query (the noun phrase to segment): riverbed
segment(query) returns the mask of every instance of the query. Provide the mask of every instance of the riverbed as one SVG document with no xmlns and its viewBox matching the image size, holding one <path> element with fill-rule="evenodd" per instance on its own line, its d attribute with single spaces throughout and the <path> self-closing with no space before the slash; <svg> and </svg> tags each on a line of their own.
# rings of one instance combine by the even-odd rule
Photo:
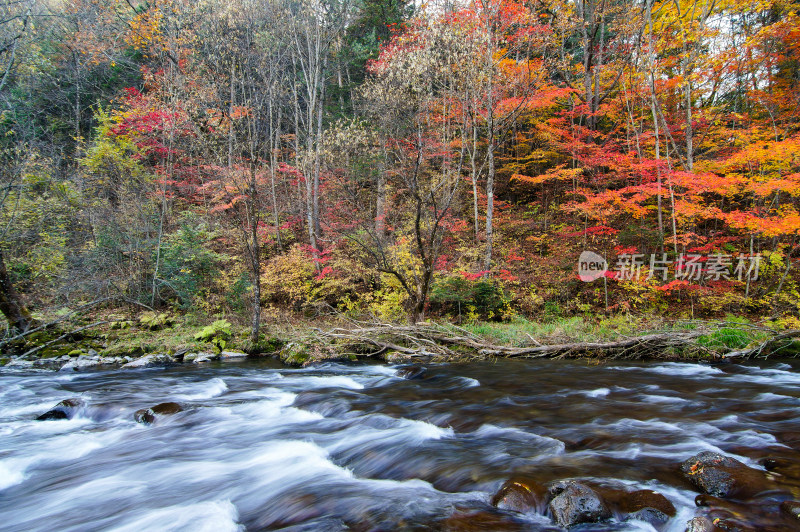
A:
<svg viewBox="0 0 800 532">
<path fill-rule="evenodd" d="M 481 363 L 430 365 L 420 379 L 399 378 L 393 366 L 329 364 L 296 370 L 271 361 L 245 361 L 127 371 L 61 372 L 5 369 L 0 375 L 0 529 L 10 531 L 176 530 L 220 532 L 240 530 L 437 530 L 458 529 L 459 516 L 497 514 L 525 530 L 558 530 L 546 513 L 495 510 L 489 502 L 502 484 L 516 474 L 544 483 L 577 478 L 614 489 L 658 491 L 674 505 L 677 514 L 659 530 L 681 531 L 696 513 L 696 490 L 678 473 L 677 464 L 702 450 L 721 452 L 759 470 L 767 456 L 800 461 L 800 364 L 793 362 L 711 366 L 702 364 L 503 360 Z M 180 403 L 184 410 L 147 426 L 134 421 L 134 411 L 167 401 Z M 86 403 L 70 420 L 36 421 L 35 417 L 71 396 Z M 598 525 L 586 525 L 580 530 L 657 530 L 650 524 L 617 517 Z M 753 527 L 796 487 L 787 480 L 786 491 L 766 500 L 751 501 Z"/>
</svg>

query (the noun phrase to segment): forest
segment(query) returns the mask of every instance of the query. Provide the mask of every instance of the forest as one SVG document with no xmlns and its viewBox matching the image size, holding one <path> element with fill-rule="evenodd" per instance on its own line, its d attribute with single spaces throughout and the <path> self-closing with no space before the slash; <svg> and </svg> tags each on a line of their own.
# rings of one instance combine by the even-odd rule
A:
<svg viewBox="0 0 800 532">
<path fill-rule="evenodd" d="M 645 315 L 671 319 L 747 319 L 778 329 L 800 329 L 800 273 L 800 15 L 791 0 L 480 0 L 413 3 L 402 0 L 154 0 L 5 0 L 0 29 L 0 169 L 0 305 L 10 337 L 88 312 L 100 323 L 123 327 L 140 314 L 155 325 L 186 319 L 246 328 L 250 347 L 269 341 L 269 324 L 335 315 L 401 325 L 433 319 L 456 325 L 559 317 Z M 578 260 L 586 250 L 600 259 L 588 265 Z"/>
</svg>

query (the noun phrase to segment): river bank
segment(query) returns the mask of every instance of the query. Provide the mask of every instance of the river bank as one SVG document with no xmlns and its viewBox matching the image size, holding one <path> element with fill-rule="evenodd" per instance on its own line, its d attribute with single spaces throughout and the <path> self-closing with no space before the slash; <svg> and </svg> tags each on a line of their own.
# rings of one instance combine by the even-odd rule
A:
<svg viewBox="0 0 800 532">
<path fill-rule="evenodd" d="M 255 344 L 250 340 L 248 328 L 220 319 L 198 316 L 174 316 L 164 313 L 144 313 L 137 316 L 89 315 L 65 325 L 58 323 L 0 342 L 0 365 L 79 371 L 99 367 L 137 368 L 168 364 L 203 363 L 218 360 L 268 357 L 277 359 L 290 366 L 305 366 L 328 361 L 378 360 L 390 363 L 471 361 L 499 358 L 590 358 L 600 360 L 620 359 L 717 362 L 735 359 L 796 357 L 800 352 L 800 332 L 734 318 L 722 321 L 672 321 L 648 316 L 576 317 L 550 319 L 539 322 L 518 319 L 507 322 L 478 322 L 460 325 L 432 322 L 410 325 L 355 321 L 337 316 L 314 320 L 288 320 L 267 325 Z"/>
</svg>

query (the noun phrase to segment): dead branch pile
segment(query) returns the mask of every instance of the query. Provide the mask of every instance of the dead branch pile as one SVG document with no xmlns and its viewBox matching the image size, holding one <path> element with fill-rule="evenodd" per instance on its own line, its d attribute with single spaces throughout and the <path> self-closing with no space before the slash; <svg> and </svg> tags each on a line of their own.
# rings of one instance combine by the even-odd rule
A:
<svg viewBox="0 0 800 532">
<path fill-rule="evenodd" d="M 531 338 L 532 345 L 523 347 L 496 345 L 460 327 L 425 323 L 414 325 L 374 324 L 360 324 L 352 328 L 337 328 L 327 331 L 317 330 L 318 338 L 337 344 L 344 350 L 364 356 L 378 356 L 392 351 L 410 357 L 437 357 L 464 360 L 499 357 L 516 358 L 564 358 L 584 356 L 593 356 L 607 358 L 660 358 L 676 352 L 687 353 L 709 353 L 708 349 L 698 344 L 696 340 L 709 331 L 700 329 L 668 332 L 625 338 L 609 342 L 575 342 L 544 345 Z"/>
</svg>

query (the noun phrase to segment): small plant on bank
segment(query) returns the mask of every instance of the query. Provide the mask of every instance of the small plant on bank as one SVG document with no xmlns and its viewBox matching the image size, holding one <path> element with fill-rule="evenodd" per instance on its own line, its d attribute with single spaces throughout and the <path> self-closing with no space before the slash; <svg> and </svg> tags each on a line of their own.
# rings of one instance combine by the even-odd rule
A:
<svg viewBox="0 0 800 532">
<path fill-rule="evenodd" d="M 165 328 L 172 327 L 175 323 L 175 318 L 167 313 L 145 312 L 139 318 L 140 327 L 155 331 Z"/>
<path fill-rule="evenodd" d="M 232 335 L 230 322 L 224 319 L 216 321 L 202 329 L 194 335 L 195 340 L 212 344 L 218 352 L 223 351 L 227 345 Z"/>
</svg>

